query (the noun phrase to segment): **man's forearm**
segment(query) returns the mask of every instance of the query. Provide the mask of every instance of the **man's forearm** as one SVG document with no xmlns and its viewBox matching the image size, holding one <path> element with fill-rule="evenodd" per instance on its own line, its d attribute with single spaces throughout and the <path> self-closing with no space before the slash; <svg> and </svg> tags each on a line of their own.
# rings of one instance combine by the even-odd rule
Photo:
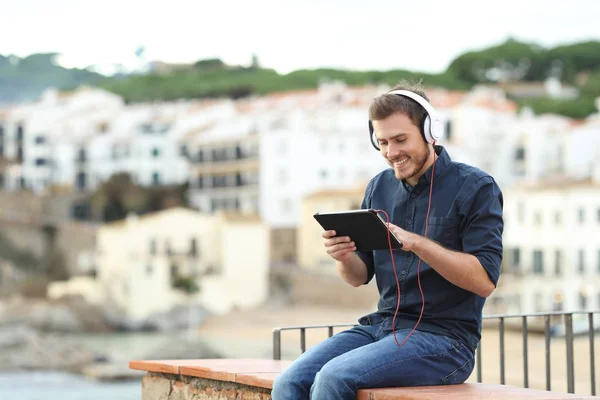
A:
<svg viewBox="0 0 600 400">
<path fill-rule="evenodd" d="M 495 288 L 487 273 L 477 258 L 470 254 L 449 250 L 426 238 L 421 237 L 416 241 L 412 251 L 422 260 L 433 268 L 444 278 L 455 285 L 483 297 L 487 297 L 492 293 Z"/>
<path fill-rule="evenodd" d="M 355 253 L 353 253 L 350 260 L 347 262 L 337 262 L 336 265 L 338 272 L 343 280 L 355 287 L 359 287 L 365 283 L 368 277 L 367 268 L 365 264 L 359 256 Z"/>
</svg>

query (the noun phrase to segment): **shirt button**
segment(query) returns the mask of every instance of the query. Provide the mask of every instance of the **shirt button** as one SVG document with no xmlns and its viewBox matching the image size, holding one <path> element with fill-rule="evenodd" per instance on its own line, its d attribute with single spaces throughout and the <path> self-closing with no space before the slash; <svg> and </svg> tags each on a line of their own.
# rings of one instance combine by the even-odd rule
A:
<svg viewBox="0 0 600 400">
<path fill-rule="evenodd" d="M 410 219 L 406 222 L 409 224 L 412 224 L 412 219 Z"/>
<path fill-rule="evenodd" d="M 406 275 L 407 271 L 405 270 L 404 269 L 401 273 L 402 275 Z"/>
<path fill-rule="evenodd" d="M 414 193 L 410 196 L 413 198 L 417 197 L 416 196 L 416 194 Z"/>
</svg>

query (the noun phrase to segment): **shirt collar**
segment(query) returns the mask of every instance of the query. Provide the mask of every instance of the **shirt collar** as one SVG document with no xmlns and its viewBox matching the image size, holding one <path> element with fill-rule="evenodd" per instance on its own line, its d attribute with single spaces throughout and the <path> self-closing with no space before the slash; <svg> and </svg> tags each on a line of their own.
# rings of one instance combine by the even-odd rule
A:
<svg viewBox="0 0 600 400">
<path fill-rule="evenodd" d="M 435 164 L 435 179 L 442 175 L 451 163 L 451 159 L 449 155 L 444 147 L 440 145 L 435 145 L 434 148 L 435 153 L 437 154 Z M 429 185 L 431 181 L 431 176 L 433 168 L 433 164 L 419 178 L 419 180 L 416 186 L 424 185 Z M 401 181 L 406 189 L 410 190 L 410 185 L 405 181 Z"/>
</svg>

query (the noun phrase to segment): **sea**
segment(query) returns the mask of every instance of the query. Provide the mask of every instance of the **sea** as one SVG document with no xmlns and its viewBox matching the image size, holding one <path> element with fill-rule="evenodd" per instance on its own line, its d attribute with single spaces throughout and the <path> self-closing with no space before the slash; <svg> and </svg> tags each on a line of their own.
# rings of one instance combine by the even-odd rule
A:
<svg viewBox="0 0 600 400">
<path fill-rule="evenodd" d="M 99 382 L 77 374 L 53 371 L 27 371 L 25 372 L 0 372 L 0 400 L 141 400 L 141 378 L 134 378 L 130 380 L 109 382 Z M 71 335 L 69 339 L 78 341 L 98 353 L 116 355 L 125 363 L 129 360 L 136 359 L 142 359 L 148 349 L 163 347 L 174 340 L 173 333 L 121 333 L 117 334 Z M 217 337 L 202 337 L 203 341 L 212 348 L 217 350 L 225 357 L 235 356 L 252 357 L 264 357 L 270 349 L 267 342 L 262 350 L 257 350 L 257 347 L 237 340 L 233 341 Z"/>
</svg>

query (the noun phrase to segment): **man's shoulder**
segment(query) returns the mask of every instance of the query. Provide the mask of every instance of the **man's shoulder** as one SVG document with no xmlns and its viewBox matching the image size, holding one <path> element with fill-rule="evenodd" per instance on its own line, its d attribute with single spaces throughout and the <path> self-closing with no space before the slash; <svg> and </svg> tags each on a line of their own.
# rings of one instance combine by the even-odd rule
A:
<svg viewBox="0 0 600 400">
<path fill-rule="evenodd" d="M 459 180 L 458 185 L 466 189 L 491 184 L 498 186 L 493 176 L 480 168 L 467 163 L 452 161 L 450 166 L 450 170 L 454 171 L 453 175 Z"/>
<path fill-rule="evenodd" d="M 383 183 L 393 181 L 393 179 L 397 179 L 395 177 L 394 170 L 391 168 L 387 168 L 374 175 L 369 182 L 369 186 L 374 186 Z"/>
</svg>

